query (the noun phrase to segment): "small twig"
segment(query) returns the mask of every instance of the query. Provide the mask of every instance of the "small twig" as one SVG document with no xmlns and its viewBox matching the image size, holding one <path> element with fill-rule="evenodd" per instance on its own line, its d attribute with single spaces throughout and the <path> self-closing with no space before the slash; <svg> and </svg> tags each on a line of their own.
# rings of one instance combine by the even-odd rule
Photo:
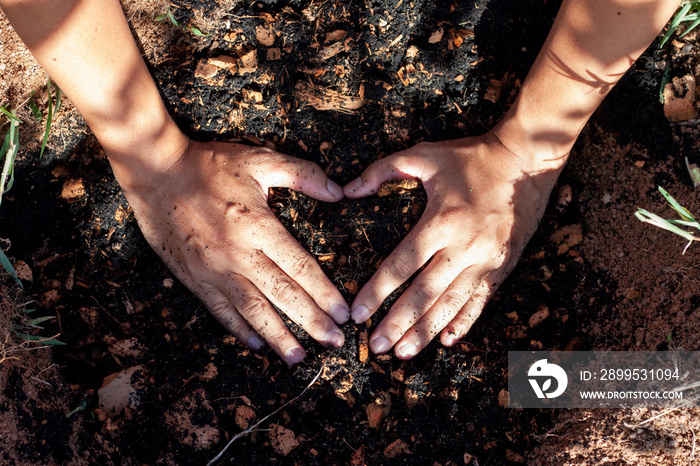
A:
<svg viewBox="0 0 700 466">
<path fill-rule="evenodd" d="M 683 403 L 673 408 L 671 408 L 657 415 L 643 421 L 634 427 L 638 427 L 648 423 L 656 419 L 666 415 L 672 412 L 687 406 L 696 401 L 700 399 L 700 395 Z"/>
<path fill-rule="evenodd" d="M 52 388 L 52 385 L 48 382 L 40 379 L 33 376 L 30 376 L 30 378 L 38 382 L 44 383 L 45 384 Z"/>
<path fill-rule="evenodd" d="M 695 431 L 691 426 L 691 431 L 693 435 L 692 450 L 690 456 L 690 464 L 692 464 L 692 460 L 696 459 L 695 458 L 696 442 L 696 436 Z"/>
<path fill-rule="evenodd" d="M 220 452 L 211 460 L 206 465 L 210 466 L 220 459 L 234 441 L 256 430 L 259 425 L 266 421 L 266 420 L 303 396 L 306 392 L 319 378 L 325 367 L 324 364 L 313 379 L 299 395 L 284 404 L 274 411 L 243 431 L 234 436 Z"/>
</svg>

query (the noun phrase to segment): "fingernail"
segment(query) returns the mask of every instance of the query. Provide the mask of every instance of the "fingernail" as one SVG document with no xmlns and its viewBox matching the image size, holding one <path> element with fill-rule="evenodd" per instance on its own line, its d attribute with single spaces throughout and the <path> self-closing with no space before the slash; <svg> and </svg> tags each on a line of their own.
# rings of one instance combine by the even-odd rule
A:
<svg viewBox="0 0 700 466">
<path fill-rule="evenodd" d="M 327 182 L 327 188 L 330 193 L 336 198 L 342 198 L 344 194 L 343 193 L 343 189 L 337 184 L 331 180 L 329 179 Z"/>
<path fill-rule="evenodd" d="M 355 323 L 359 324 L 365 322 L 369 317 L 369 310 L 366 306 L 362 305 L 358 305 L 353 308 L 352 313 L 352 317 Z"/>
<path fill-rule="evenodd" d="M 391 344 L 387 338 L 383 337 L 378 337 L 371 341 L 372 350 L 374 353 L 379 354 L 384 353 L 390 349 Z"/>
<path fill-rule="evenodd" d="M 348 321 L 350 315 L 350 311 L 347 305 L 339 304 L 333 304 L 329 312 L 334 321 L 339 324 L 342 324 Z"/>
<path fill-rule="evenodd" d="M 396 353 L 399 358 L 403 359 L 407 359 L 411 358 L 417 354 L 418 350 L 417 345 L 410 343 L 404 343 L 396 348 Z"/>
<path fill-rule="evenodd" d="M 329 344 L 336 348 L 339 348 L 343 346 L 345 339 L 343 333 L 337 330 L 333 330 L 326 335 L 324 341 Z"/>
<path fill-rule="evenodd" d="M 356 191 L 358 188 L 362 186 L 363 182 L 361 177 L 360 177 L 350 182 L 346 187 L 346 189 L 350 191 Z"/>
<path fill-rule="evenodd" d="M 457 334 L 453 333 L 449 333 L 444 339 L 444 345 L 450 347 L 452 346 L 458 341 L 459 337 Z"/>
<path fill-rule="evenodd" d="M 257 336 L 253 336 L 249 338 L 247 342 L 247 346 L 255 351 L 259 351 L 261 349 L 265 346 L 265 342 Z"/>
<path fill-rule="evenodd" d="M 300 347 L 295 347 L 288 349 L 285 353 L 285 361 L 290 367 L 302 361 L 306 357 L 306 353 L 304 349 Z"/>
</svg>

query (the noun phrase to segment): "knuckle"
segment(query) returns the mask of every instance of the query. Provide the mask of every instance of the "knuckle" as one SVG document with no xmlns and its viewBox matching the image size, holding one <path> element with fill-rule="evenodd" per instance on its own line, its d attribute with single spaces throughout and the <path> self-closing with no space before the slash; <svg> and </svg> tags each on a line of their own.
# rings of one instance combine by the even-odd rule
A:
<svg viewBox="0 0 700 466">
<path fill-rule="evenodd" d="M 312 266 L 311 260 L 307 257 L 303 257 L 301 258 L 295 259 L 290 262 L 289 268 L 291 276 L 299 278 L 304 278 L 308 276 L 311 272 Z"/>
<path fill-rule="evenodd" d="M 218 319 L 222 319 L 231 312 L 231 308 L 229 304 L 228 300 L 223 300 L 223 299 L 213 303 L 208 306 L 210 312 L 214 317 Z"/>
<path fill-rule="evenodd" d="M 306 331 L 313 335 L 317 334 L 321 334 L 325 335 L 325 330 L 327 326 L 327 318 L 323 317 L 326 316 L 321 312 L 314 312 L 303 322 L 303 326 Z"/>
<path fill-rule="evenodd" d="M 417 306 L 423 308 L 427 308 L 434 302 L 438 295 L 437 288 L 431 284 L 424 283 L 419 286 L 415 292 L 414 297 L 414 301 Z"/>
<path fill-rule="evenodd" d="M 272 297 L 279 302 L 288 302 L 292 300 L 295 294 L 296 289 L 294 285 L 288 279 L 280 278 L 274 285 L 271 290 Z"/>
<path fill-rule="evenodd" d="M 273 325 L 264 329 L 261 334 L 267 341 L 272 342 L 278 342 L 281 344 L 287 340 L 289 336 L 287 328 L 283 325 Z"/>
<path fill-rule="evenodd" d="M 396 340 L 401 337 L 408 331 L 409 327 L 401 324 L 402 321 L 393 320 L 385 323 L 384 332 L 387 335 L 393 336 Z"/>
<path fill-rule="evenodd" d="M 466 294 L 457 290 L 453 288 L 448 288 L 443 294 L 442 298 L 442 302 L 445 307 L 449 309 L 457 309 L 461 308 L 466 300 Z"/>
<path fill-rule="evenodd" d="M 390 273 L 395 276 L 399 278 L 408 278 L 411 274 L 411 261 L 404 255 L 397 255 L 388 262 L 387 266 Z"/>
<path fill-rule="evenodd" d="M 267 301 L 263 297 L 256 295 L 247 295 L 244 299 L 239 308 L 240 313 L 248 319 L 254 320 L 259 317 L 263 315 L 268 306 Z"/>
</svg>

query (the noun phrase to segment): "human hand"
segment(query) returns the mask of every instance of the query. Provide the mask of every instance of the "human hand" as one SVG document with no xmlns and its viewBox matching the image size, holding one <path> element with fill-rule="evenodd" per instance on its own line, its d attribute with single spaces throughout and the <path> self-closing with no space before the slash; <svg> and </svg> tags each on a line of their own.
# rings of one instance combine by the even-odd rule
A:
<svg viewBox="0 0 700 466">
<path fill-rule="evenodd" d="M 334 322 L 343 323 L 349 319 L 349 308 L 338 290 L 324 274 L 318 264 L 294 239 L 272 213 L 267 204 L 268 188 L 285 187 L 297 190 L 322 201 L 333 202 L 344 197 L 341 187 L 329 180 L 318 165 L 262 148 L 256 148 L 235 144 L 190 142 L 183 155 L 147 187 L 142 182 L 136 190 L 121 185 L 134 210 L 144 236 L 180 281 L 198 296 L 220 323 L 245 344 L 258 351 L 264 344 L 263 338 L 290 366 L 302 360 L 306 353 L 270 303 L 276 306 L 320 343 L 327 346 L 342 347 L 345 336 Z"/>
<path fill-rule="evenodd" d="M 372 163 L 361 176 L 344 187 L 345 195 L 350 198 L 364 197 L 376 193 L 381 183 L 387 180 L 412 177 L 420 179 L 426 191 L 428 202 L 420 221 L 399 245 L 382 263 L 376 272 L 357 294 L 352 306 L 352 318 L 358 323 L 365 322 L 379 307 L 387 296 L 425 265 L 421 271 L 392 307 L 370 337 L 370 346 L 374 353 L 384 353 L 394 346 L 398 358 L 409 359 L 416 355 L 439 333 L 442 344 L 450 346 L 466 334 L 495 290 L 515 266 L 528 240 L 534 234 L 560 170 L 556 169 L 541 170 L 527 159 L 510 152 L 491 131 L 484 136 L 434 143 L 424 143 Z"/>
</svg>

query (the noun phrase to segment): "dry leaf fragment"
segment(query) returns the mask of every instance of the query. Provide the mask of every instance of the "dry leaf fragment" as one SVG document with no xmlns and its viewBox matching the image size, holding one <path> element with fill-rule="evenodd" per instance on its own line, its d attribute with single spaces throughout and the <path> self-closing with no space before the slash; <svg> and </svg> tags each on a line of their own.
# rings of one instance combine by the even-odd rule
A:
<svg viewBox="0 0 700 466">
<path fill-rule="evenodd" d="M 270 443 L 275 451 L 283 456 L 287 455 L 301 443 L 297 440 L 293 431 L 276 424 L 272 426 L 272 427 L 269 433 Z"/>
<path fill-rule="evenodd" d="M 434 44 L 439 42 L 442 40 L 444 33 L 444 29 L 441 27 L 434 31 L 433 31 L 428 40 L 429 44 Z"/>
<path fill-rule="evenodd" d="M 391 180 L 383 182 L 380 186 L 377 193 L 378 197 L 384 197 L 393 194 L 404 194 L 409 191 L 417 189 L 420 187 L 420 182 L 416 179 L 402 179 L 398 180 Z"/>
<path fill-rule="evenodd" d="M 260 44 L 268 47 L 274 45 L 275 39 L 276 37 L 275 32 L 270 25 L 258 25 L 255 29 L 256 38 Z"/>
<path fill-rule="evenodd" d="M 324 88 L 305 83 L 298 83 L 295 88 L 295 97 L 300 107 L 308 105 L 322 111 L 327 110 L 350 114 L 357 110 L 364 104 L 364 100 L 358 97 L 343 94 L 328 88 Z"/>
<path fill-rule="evenodd" d="M 240 429 L 244 430 L 248 428 L 250 424 L 250 421 L 256 418 L 256 415 L 253 409 L 249 406 L 245 405 L 241 405 L 236 408 L 235 420 L 236 424 Z"/>
<path fill-rule="evenodd" d="M 583 236 L 582 229 L 580 224 L 575 224 L 571 225 L 568 225 L 561 228 L 554 232 L 550 238 L 553 243 L 557 245 L 557 251 L 560 255 L 566 252 L 573 247 L 582 243 L 583 241 Z"/>
</svg>

